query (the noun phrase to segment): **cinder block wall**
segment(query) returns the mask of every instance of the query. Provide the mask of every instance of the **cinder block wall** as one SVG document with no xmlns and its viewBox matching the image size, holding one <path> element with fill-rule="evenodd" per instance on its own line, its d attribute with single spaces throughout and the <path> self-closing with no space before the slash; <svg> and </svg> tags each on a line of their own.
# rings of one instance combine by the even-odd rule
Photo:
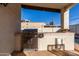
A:
<svg viewBox="0 0 79 59">
<path fill-rule="evenodd" d="M 65 50 L 74 50 L 74 33 L 66 32 L 68 33 L 44 33 L 44 37 L 42 38 L 38 38 L 38 50 L 47 50 L 47 46 L 51 44 L 55 44 L 55 38 L 58 38 L 63 39 L 63 43 L 65 44 Z"/>
<path fill-rule="evenodd" d="M 15 33 L 18 31 L 20 31 L 20 20 L 19 22 L 20 18 L 20 5 L 18 4 L 9 4 L 5 7 L 1 5 L 0 8 L 0 53 L 11 53 L 15 48 Z"/>
</svg>

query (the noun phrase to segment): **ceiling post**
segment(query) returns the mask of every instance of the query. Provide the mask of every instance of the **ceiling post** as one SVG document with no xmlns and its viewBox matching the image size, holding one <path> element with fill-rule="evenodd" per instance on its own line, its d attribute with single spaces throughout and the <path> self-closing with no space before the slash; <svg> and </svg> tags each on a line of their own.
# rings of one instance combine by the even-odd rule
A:
<svg viewBox="0 0 79 59">
<path fill-rule="evenodd" d="M 61 12 L 61 30 L 69 30 L 69 8 L 68 10 L 62 9 Z"/>
</svg>

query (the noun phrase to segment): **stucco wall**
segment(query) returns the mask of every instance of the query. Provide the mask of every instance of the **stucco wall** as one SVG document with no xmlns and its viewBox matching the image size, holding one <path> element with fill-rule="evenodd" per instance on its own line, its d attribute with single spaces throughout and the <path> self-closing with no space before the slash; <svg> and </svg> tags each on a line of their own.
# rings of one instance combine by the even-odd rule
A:
<svg viewBox="0 0 79 59">
<path fill-rule="evenodd" d="M 58 32 L 61 28 L 62 27 L 53 27 L 53 32 Z"/>
<path fill-rule="evenodd" d="M 21 30 L 29 28 L 38 28 L 36 29 L 40 28 L 44 28 L 44 24 L 46 23 L 34 22 L 21 22 Z"/>
<path fill-rule="evenodd" d="M 0 53 L 8 53 L 12 52 L 15 48 L 15 32 L 20 31 L 20 20 L 19 22 L 20 18 L 19 19 L 20 15 L 20 9 L 18 8 L 20 8 L 19 4 L 8 4 L 7 7 L 1 6 L 0 7 Z"/>
<path fill-rule="evenodd" d="M 44 33 L 44 37 L 42 38 L 38 38 L 38 50 L 47 50 L 47 45 L 54 44 L 55 44 L 55 38 L 63 39 L 63 43 L 65 44 L 65 50 L 74 50 L 74 33 Z"/>
<path fill-rule="evenodd" d="M 56 32 L 61 28 L 59 27 L 48 27 L 46 28 L 44 27 L 45 23 L 33 22 L 21 22 L 21 30 L 25 29 L 29 29 L 27 28 L 31 29 L 35 28 L 38 29 L 38 32 Z"/>
<path fill-rule="evenodd" d="M 53 28 L 39 28 L 38 31 L 39 33 L 43 32 L 41 33 L 46 32 L 53 32 Z"/>
<path fill-rule="evenodd" d="M 61 28 L 59 27 L 50 27 L 46 28 L 38 28 L 38 32 L 56 32 Z"/>
</svg>

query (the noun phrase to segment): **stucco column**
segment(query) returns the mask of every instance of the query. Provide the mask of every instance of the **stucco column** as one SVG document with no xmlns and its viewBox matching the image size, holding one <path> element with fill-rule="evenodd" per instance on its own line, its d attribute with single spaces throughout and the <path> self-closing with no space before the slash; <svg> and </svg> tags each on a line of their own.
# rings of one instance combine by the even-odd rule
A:
<svg viewBox="0 0 79 59">
<path fill-rule="evenodd" d="M 69 28 L 69 9 L 67 10 L 62 9 L 61 12 L 61 30 L 68 30 Z"/>
</svg>

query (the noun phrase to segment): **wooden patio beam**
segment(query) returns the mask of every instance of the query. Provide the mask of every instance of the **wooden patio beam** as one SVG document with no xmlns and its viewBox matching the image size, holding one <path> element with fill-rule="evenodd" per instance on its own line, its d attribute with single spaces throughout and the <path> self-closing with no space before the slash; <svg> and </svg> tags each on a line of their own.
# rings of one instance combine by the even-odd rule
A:
<svg viewBox="0 0 79 59">
<path fill-rule="evenodd" d="M 60 13 L 61 11 L 62 10 L 53 8 L 43 7 L 37 6 L 25 5 L 21 5 L 22 8 L 26 8 L 36 10 L 47 11 L 51 12 L 55 12 Z"/>
</svg>

